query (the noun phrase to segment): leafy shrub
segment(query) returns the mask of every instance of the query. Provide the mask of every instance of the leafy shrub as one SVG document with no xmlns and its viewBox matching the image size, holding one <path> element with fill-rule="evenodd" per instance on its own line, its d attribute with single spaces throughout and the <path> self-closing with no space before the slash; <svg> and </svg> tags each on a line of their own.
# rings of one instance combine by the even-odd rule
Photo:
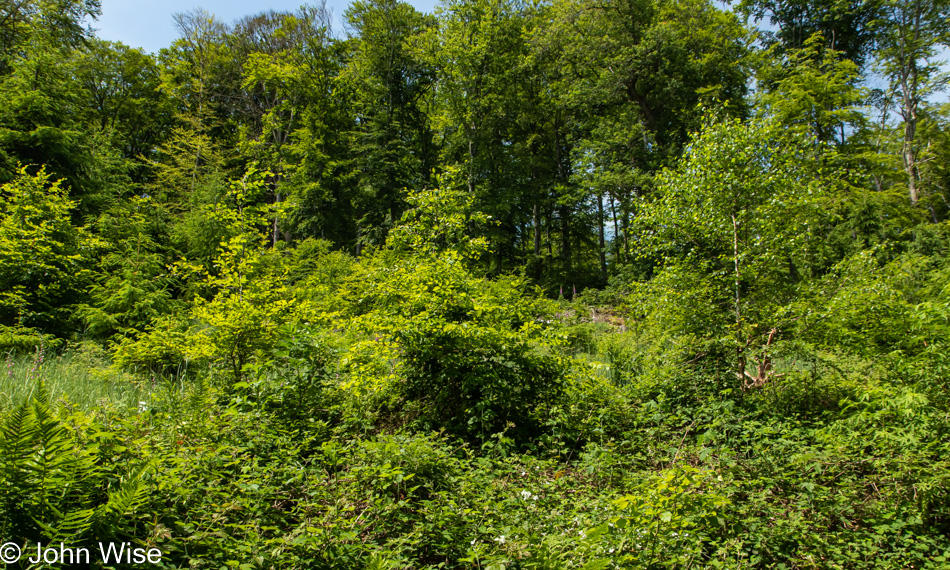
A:
<svg viewBox="0 0 950 570">
<path fill-rule="evenodd" d="M 113 359 L 116 365 L 127 370 L 148 371 L 164 375 L 181 372 L 187 365 L 189 358 L 187 352 L 189 344 L 187 323 L 176 317 L 166 317 L 159 320 L 146 328 L 145 332 L 137 337 L 126 337 L 119 340 L 114 349 Z"/>
<path fill-rule="evenodd" d="M 545 303 L 524 297 L 524 283 L 516 279 L 494 282 L 472 275 L 452 252 L 436 258 L 414 258 L 393 264 L 383 255 L 377 261 L 368 283 L 360 285 L 360 306 L 364 312 L 354 322 L 369 335 L 382 336 L 394 340 L 399 361 L 395 376 L 389 387 L 401 402 L 395 402 L 400 413 L 425 431 L 443 429 L 474 442 L 486 442 L 492 435 L 512 427 L 510 434 L 522 439 L 537 435 L 538 425 L 533 413 L 537 406 L 555 401 L 559 394 L 564 362 L 550 347 L 554 338 L 544 332 L 540 316 L 546 313 Z"/>
<path fill-rule="evenodd" d="M 611 518 L 609 523 L 594 528 L 587 532 L 586 540 L 594 555 L 609 555 L 602 560 L 609 561 L 615 567 L 688 567 L 703 559 L 706 543 L 724 522 L 721 515 L 728 501 L 718 493 L 711 473 L 687 466 L 663 471 L 645 481 L 638 493 L 625 495 L 613 501 L 620 514 Z"/>
<path fill-rule="evenodd" d="M 13 180 L 0 187 L 0 325 L 37 328 L 45 332 L 67 332 L 72 315 L 68 306 L 81 300 L 83 291 L 90 277 L 91 253 L 102 243 L 83 228 L 72 226 L 71 213 L 76 204 L 68 199 L 67 192 L 59 180 L 51 182 L 49 174 L 42 168 L 33 176 L 27 167 L 21 167 Z"/>
<path fill-rule="evenodd" d="M 174 305 L 169 289 L 172 281 L 167 274 L 164 257 L 158 252 L 159 247 L 149 233 L 150 218 L 155 218 L 158 209 L 149 199 L 136 197 L 130 203 L 117 205 L 103 215 L 99 222 L 103 234 L 108 237 L 112 247 L 102 255 L 94 282 L 89 291 L 91 303 L 80 306 L 79 313 L 85 322 L 87 335 L 100 338 L 110 338 L 118 335 L 135 337 L 156 320 L 172 312 Z"/>
<path fill-rule="evenodd" d="M 45 334 L 34 328 L 18 326 L 12 326 L 0 325 L 0 351 L 15 353 L 25 352 L 47 347 L 56 348 L 62 345 L 63 341 L 50 334 Z"/>
</svg>

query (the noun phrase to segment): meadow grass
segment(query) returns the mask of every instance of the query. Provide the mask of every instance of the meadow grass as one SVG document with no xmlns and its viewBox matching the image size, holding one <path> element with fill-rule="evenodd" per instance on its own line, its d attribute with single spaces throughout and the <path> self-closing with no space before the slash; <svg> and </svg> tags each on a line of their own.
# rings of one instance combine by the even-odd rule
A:
<svg viewBox="0 0 950 570">
<path fill-rule="evenodd" d="M 87 349 L 69 350 L 59 354 L 41 349 L 31 354 L 19 354 L 7 353 L 3 359 L 3 367 L 0 371 L 0 411 L 7 410 L 29 400 L 43 381 L 52 400 L 85 410 L 90 410 L 103 407 L 136 408 L 149 403 L 152 387 L 149 381 L 111 368 L 109 362 L 94 352 Z"/>
</svg>

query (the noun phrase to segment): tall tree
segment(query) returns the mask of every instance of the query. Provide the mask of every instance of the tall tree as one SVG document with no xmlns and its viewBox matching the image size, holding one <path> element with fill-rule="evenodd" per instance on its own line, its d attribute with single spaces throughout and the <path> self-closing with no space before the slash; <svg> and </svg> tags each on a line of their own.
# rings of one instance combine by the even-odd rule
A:
<svg viewBox="0 0 950 570">
<path fill-rule="evenodd" d="M 859 87 L 860 75 L 856 64 L 850 60 L 839 58 L 839 52 L 826 48 L 822 34 L 816 34 L 806 41 L 802 49 L 793 49 L 782 52 L 775 61 L 767 63 L 759 71 L 759 82 L 763 91 L 760 96 L 761 111 L 772 115 L 780 123 L 794 129 L 810 132 L 817 141 L 845 146 L 848 133 L 864 123 L 864 117 L 858 108 L 866 99 L 866 93 Z"/>
<path fill-rule="evenodd" d="M 742 0 L 739 5 L 740 12 L 760 20 L 767 20 L 768 28 L 760 31 L 767 45 L 778 47 L 780 51 L 804 49 L 806 42 L 816 34 L 821 34 L 824 46 L 836 52 L 839 58 L 852 61 L 861 68 L 874 48 L 876 37 L 874 23 L 880 14 L 883 0 L 861 0 L 853 2 L 842 2 L 835 0 Z"/>
<path fill-rule="evenodd" d="M 518 117 L 525 102 L 526 78 L 524 72 L 524 62 L 528 49 L 526 27 L 530 25 L 530 11 L 528 5 L 512 0 L 451 0 L 446 2 L 438 25 L 417 42 L 423 58 L 440 74 L 436 90 L 438 110 L 435 122 L 444 142 L 442 161 L 444 165 L 458 165 L 464 173 L 464 187 L 475 199 L 476 208 L 492 216 L 497 225 L 490 232 L 493 249 L 498 253 L 510 248 L 520 225 L 519 214 L 522 193 L 527 186 L 523 161 L 515 151 L 524 134 L 519 131 Z M 502 259 L 496 255 L 494 268 L 500 271 Z"/>
<path fill-rule="evenodd" d="M 69 200 L 67 192 L 60 181 L 50 181 L 51 176 L 42 169 L 32 175 L 27 167 L 21 167 L 13 180 L 0 186 L 0 292 L 0 326 L 34 327 L 46 332 L 62 334 L 68 331 L 72 315 L 71 305 L 81 301 L 91 276 L 90 266 L 98 241 L 83 228 L 78 228 L 70 222 L 70 211 L 77 203 Z"/>
<path fill-rule="evenodd" d="M 96 19 L 101 13 L 101 0 L 4 0 L 0 5 L 0 76 L 10 72 L 14 61 L 25 54 L 31 43 L 39 39 L 52 49 L 70 50 L 79 47 L 92 35 L 86 24 L 88 19 Z"/>
<path fill-rule="evenodd" d="M 121 165 L 114 162 L 110 145 L 84 122 L 86 95 L 71 63 L 71 58 L 91 36 L 91 31 L 84 26 L 86 18 L 98 16 L 98 2 L 65 0 L 47 1 L 24 1 L 4 2 L 0 11 L 0 26 L 10 42 L 2 56 L 0 79 L 0 180 L 9 181 L 18 174 L 18 164 L 44 165 L 55 179 L 64 179 L 72 197 L 80 203 L 72 213 L 76 220 L 98 212 L 104 204 L 103 194 Z"/>
<path fill-rule="evenodd" d="M 149 160 L 168 135 L 174 123 L 173 110 L 168 98 L 160 88 L 160 72 L 154 57 L 136 48 L 92 38 L 84 50 L 79 50 L 73 55 L 72 67 L 84 98 L 79 101 L 83 123 L 107 137 L 118 153 L 133 164 L 133 181 L 143 182 L 147 174 L 142 162 Z"/>
<path fill-rule="evenodd" d="M 907 183 L 910 204 L 917 204 L 920 197 L 917 140 L 917 130 L 920 119 L 921 106 L 930 96 L 944 88 L 947 82 L 947 74 L 942 72 L 936 59 L 941 46 L 946 46 L 950 40 L 950 28 L 946 25 L 950 14 L 950 3 L 946 0 L 887 0 L 883 5 L 883 16 L 877 23 L 880 48 L 876 55 L 879 69 L 890 81 L 892 91 L 898 95 L 900 103 L 899 111 L 903 124 L 903 140 L 901 152 Z"/>
<path fill-rule="evenodd" d="M 406 189 L 421 189 L 429 183 L 436 156 L 429 114 L 430 92 L 435 79 L 433 69 L 411 50 L 411 42 L 433 24 L 433 19 L 415 10 L 410 4 L 396 0 L 368 0 L 353 2 L 346 13 L 346 18 L 356 35 L 351 41 L 352 54 L 342 78 L 355 98 L 353 103 L 358 123 L 353 142 L 356 159 L 357 206 L 362 240 L 379 244 L 393 224 L 398 221 L 405 207 Z"/>
<path fill-rule="evenodd" d="M 788 135 L 780 125 L 761 121 L 746 123 L 730 121 L 711 126 L 696 138 L 682 162 L 674 170 L 665 170 L 658 178 L 658 196 L 648 204 L 640 220 L 644 231 L 640 236 L 649 253 L 661 260 L 655 278 L 644 287 L 648 292 L 643 301 L 649 317 L 672 332 L 711 340 L 707 346 L 693 346 L 694 353 L 729 348 L 725 356 L 737 377 L 748 385 L 766 381 L 771 367 L 770 353 L 783 331 L 801 316 L 785 308 L 796 298 L 799 285 L 823 266 L 818 231 L 827 213 L 834 180 L 821 170 L 820 149 L 800 133 Z M 746 370 L 755 361 L 755 374 Z"/>
<path fill-rule="evenodd" d="M 717 9 L 709 2 L 701 0 L 626 0 L 606 4 L 597 0 L 563 0 L 557 4 L 550 36 L 560 47 L 560 65 L 564 72 L 559 95 L 569 109 L 576 130 L 575 155 L 577 177 L 590 189 L 598 204 L 598 217 L 604 209 L 605 197 L 614 220 L 614 240 L 621 260 L 631 259 L 631 220 L 641 199 L 651 190 L 654 173 L 677 159 L 693 131 L 701 125 L 702 107 L 717 107 L 727 114 L 744 114 L 747 71 L 745 31 L 735 16 Z"/>
</svg>

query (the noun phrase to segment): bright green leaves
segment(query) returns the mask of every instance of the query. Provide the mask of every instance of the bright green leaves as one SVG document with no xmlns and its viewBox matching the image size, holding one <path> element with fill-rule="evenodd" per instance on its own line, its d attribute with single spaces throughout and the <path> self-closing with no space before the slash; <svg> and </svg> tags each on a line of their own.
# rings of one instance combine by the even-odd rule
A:
<svg viewBox="0 0 950 570">
<path fill-rule="evenodd" d="M 641 300 L 657 327 L 684 334 L 695 334 L 731 344 L 739 376 L 744 376 L 747 351 L 776 342 L 775 335 L 798 317 L 782 310 L 795 296 L 798 285 L 824 264 L 818 234 L 828 218 L 834 180 L 821 172 L 821 156 L 816 156 L 806 138 L 782 135 L 767 122 L 729 122 L 710 126 L 694 140 L 678 168 L 661 173 L 657 200 L 645 207 L 641 219 L 645 230 L 641 235 L 644 255 L 652 256 L 662 268 L 655 279 L 646 285 Z"/>
<path fill-rule="evenodd" d="M 270 173 L 260 173 L 252 168 L 238 181 L 232 182 L 227 201 L 208 210 L 207 215 L 224 225 L 232 237 L 221 242 L 214 264 L 215 271 L 207 275 L 201 285 L 211 296 L 210 302 L 198 297 L 191 316 L 208 327 L 195 333 L 190 351 L 198 358 L 226 364 L 236 378 L 242 377 L 245 368 L 256 352 L 274 350 L 280 327 L 306 312 L 306 304 L 293 301 L 285 282 L 285 274 L 278 257 L 265 251 L 267 239 L 266 227 L 280 217 L 286 203 L 265 204 L 258 201 L 265 189 Z"/>
<path fill-rule="evenodd" d="M 287 266 L 277 250 L 268 248 L 270 229 L 283 218 L 288 202 L 267 203 L 265 199 L 268 187 L 273 178 L 271 173 L 258 171 L 252 167 L 241 179 L 232 181 L 227 195 L 217 203 L 205 207 L 201 215 L 219 227 L 224 235 L 218 243 L 216 254 L 209 268 L 182 260 L 175 265 L 176 272 L 187 279 L 195 295 L 189 314 L 190 322 L 159 322 L 137 342 L 124 344 L 119 351 L 119 359 L 126 364 L 153 364 L 167 367 L 176 358 L 189 358 L 221 368 L 233 379 L 243 378 L 248 364 L 264 362 L 277 351 L 286 327 L 311 319 L 310 303 L 296 299 L 288 286 Z"/>
<path fill-rule="evenodd" d="M 586 532 L 586 547 L 595 552 L 609 551 L 611 559 L 624 566 L 640 567 L 689 565 L 692 560 L 702 557 L 703 542 L 710 539 L 724 522 L 721 515 L 730 502 L 718 491 L 714 473 L 686 465 L 661 471 L 643 485 L 636 494 L 627 494 L 612 502 L 620 513 L 607 523 Z"/>
<path fill-rule="evenodd" d="M 362 313 L 350 325 L 378 340 L 372 345 L 382 354 L 390 354 L 398 365 L 374 372 L 354 353 L 354 377 L 363 388 L 389 387 L 404 402 L 405 412 L 416 416 L 423 429 L 443 429 L 471 441 L 486 442 L 494 434 L 509 430 L 520 439 L 534 433 L 538 427 L 533 408 L 558 396 L 564 370 L 563 360 L 552 353 L 539 319 L 550 311 L 544 302 L 525 296 L 526 283 L 519 279 L 503 279 L 493 282 L 473 274 L 468 268 L 484 249 L 484 240 L 470 238 L 471 224 L 486 217 L 467 210 L 471 197 L 441 190 L 417 194 L 411 199 L 416 206 L 391 233 L 394 251 L 385 251 L 365 262 L 366 272 L 349 296 L 360 295 L 352 310 Z M 388 372 L 393 375 L 380 383 L 377 379 Z"/>
<path fill-rule="evenodd" d="M 456 168 L 439 177 L 439 189 L 425 190 L 410 195 L 407 200 L 412 207 L 404 215 L 400 223 L 392 232 L 388 245 L 398 252 L 424 257 L 449 253 L 455 254 L 469 263 L 473 263 L 488 250 L 487 240 L 477 236 L 483 233 L 490 220 L 489 216 L 474 209 L 474 196 L 453 189 L 452 179 L 458 176 L 460 170 Z"/>
<path fill-rule="evenodd" d="M 837 142 L 844 145 L 846 131 L 862 123 L 864 118 L 857 107 L 865 101 L 866 93 L 856 85 L 860 79 L 857 65 L 848 59 L 839 59 L 840 53 L 823 47 L 824 38 L 817 34 L 805 41 L 803 48 L 786 52 L 784 61 L 776 61 L 773 67 L 764 67 L 760 78 L 768 90 L 762 96 L 763 109 L 781 124 L 812 134 L 819 142 Z"/>
<path fill-rule="evenodd" d="M 13 181 L 0 187 L 0 292 L 0 324 L 7 326 L 18 325 L 41 327 L 45 330 L 61 329 L 69 321 L 67 306 L 80 300 L 82 291 L 90 276 L 88 266 L 99 242 L 84 229 L 73 227 L 70 214 L 75 204 L 69 200 L 59 181 L 50 182 L 50 176 L 42 169 L 33 176 L 26 167 L 21 167 Z"/>
</svg>

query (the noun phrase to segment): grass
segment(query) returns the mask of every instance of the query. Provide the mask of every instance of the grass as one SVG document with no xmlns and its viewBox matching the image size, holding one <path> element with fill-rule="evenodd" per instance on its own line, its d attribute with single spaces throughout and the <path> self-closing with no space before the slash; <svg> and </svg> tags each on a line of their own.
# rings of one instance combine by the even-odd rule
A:
<svg viewBox="0 0 950 570">
<path fill-rule="evenodd" d="M 17 406 L 29 399 L 43 381 L 53 401 L 59 401 L 84 410 L 90 410 L 104 407 L 137 408 L 143 403 L 148 404 L 152 390 L 152 383 L 118 371 L 110 367 L 108 362 L 97 350 L 81 347 L 61 354 L 49 353 L 41 349 L 32 354 L 6 354 L 0 374 L 0 412 Z"/>
</svg>

